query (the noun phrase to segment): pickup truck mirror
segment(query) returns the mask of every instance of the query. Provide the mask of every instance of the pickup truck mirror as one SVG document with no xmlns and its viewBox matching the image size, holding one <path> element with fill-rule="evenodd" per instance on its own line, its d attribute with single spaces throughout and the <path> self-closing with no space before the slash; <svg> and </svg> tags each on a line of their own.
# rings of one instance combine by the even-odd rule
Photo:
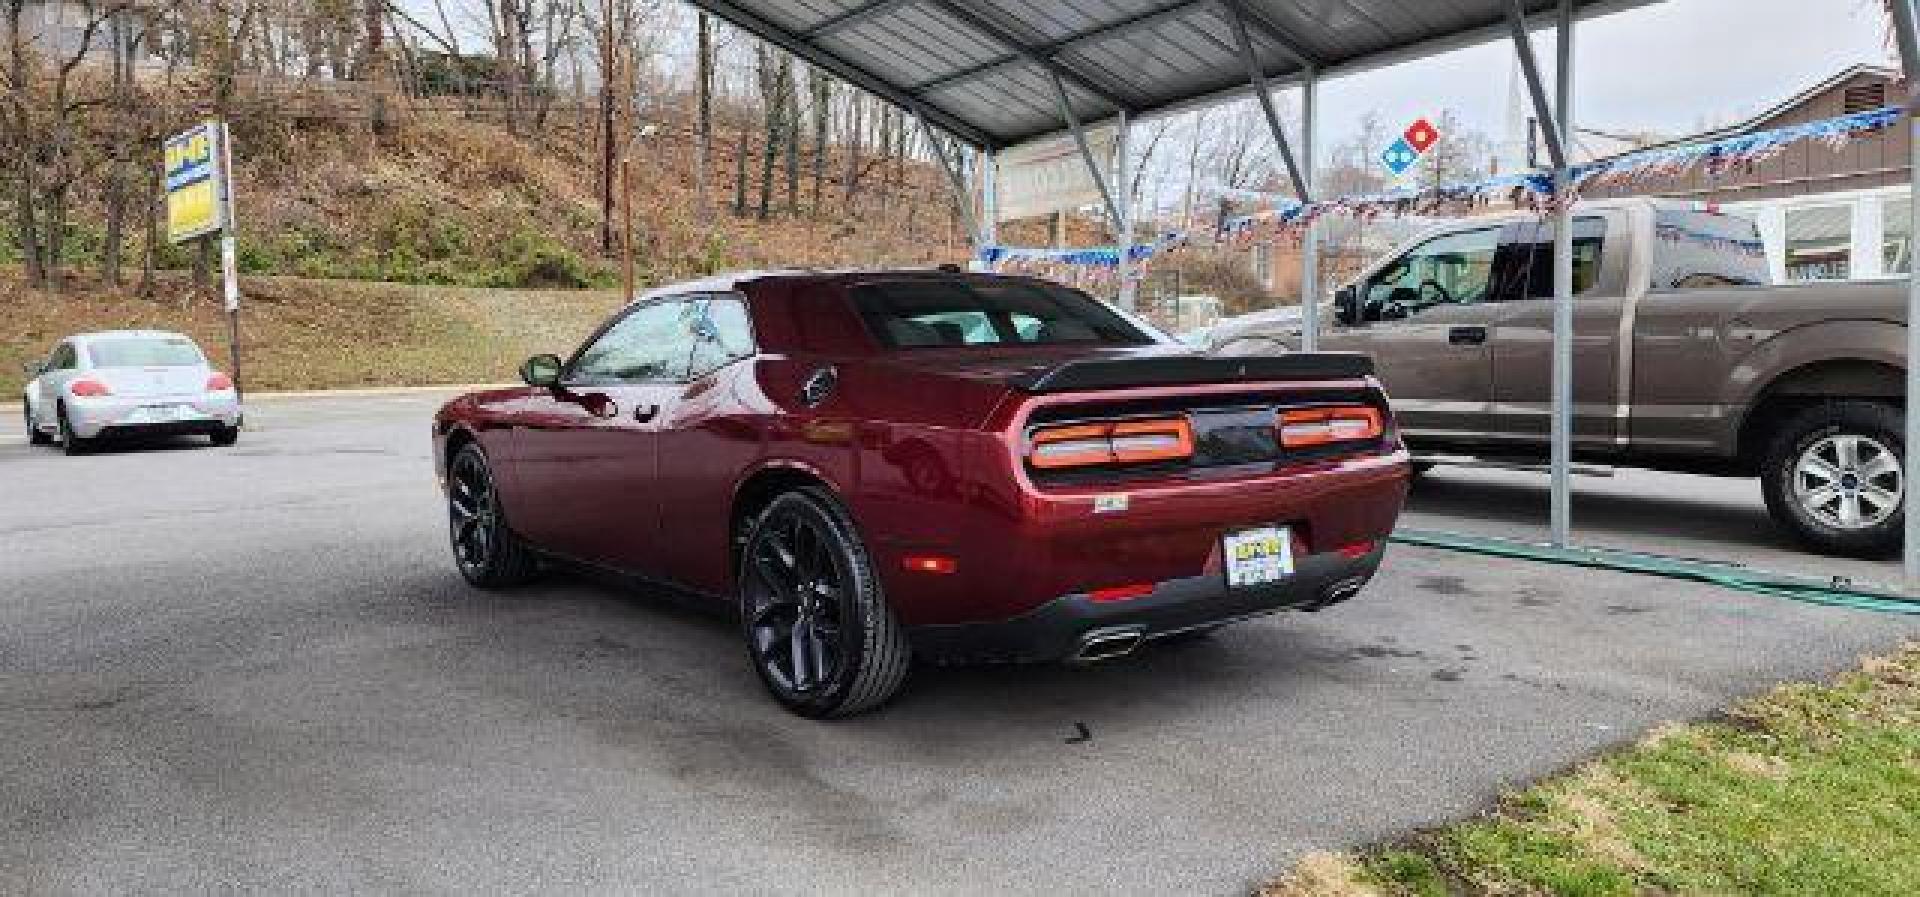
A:
<svg viewBox="0 0 1920 897">
<path fill-rule="evenodd" d="M 1337 290 L 1334 297 L 1335 319 L 1344 326 L 1358 326 L 1362 323 L 1357 288 L 1352 285 L 1347 285 Z"/>
</svg>

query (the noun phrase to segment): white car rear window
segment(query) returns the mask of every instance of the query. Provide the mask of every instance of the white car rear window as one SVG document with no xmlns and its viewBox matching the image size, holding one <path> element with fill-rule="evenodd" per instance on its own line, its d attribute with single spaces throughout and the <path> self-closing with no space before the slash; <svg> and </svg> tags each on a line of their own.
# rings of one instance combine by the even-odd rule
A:
<svg viewBox="0 0 1920 897">
<path fill-rule="evenodd" d="M 87 349 L 94 366 L 102 368 L 123 367 L 182 367 L 197 366 L 205 363 L 201 353 L 192 341 L 185 338 L 120 338 L 88 342 Z"/>
</svg>

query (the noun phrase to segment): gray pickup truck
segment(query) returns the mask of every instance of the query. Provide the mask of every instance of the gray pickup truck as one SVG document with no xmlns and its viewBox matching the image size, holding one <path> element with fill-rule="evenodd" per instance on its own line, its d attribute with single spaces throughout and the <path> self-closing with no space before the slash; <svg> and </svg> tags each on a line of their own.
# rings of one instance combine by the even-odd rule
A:
<svg viewBox="0 0 1920 897">
<path fill-rule="evenodd" d="M 1578 460 L 1614 465 L 1757 478 L 1775 521 L 1821 551 L 1878 557 L 1898 550 L 1902 533 L 1905 282 L 1774 285 L 1756 226 L 1746 219 L 1667 200 L 1623 200 L 1582 204 L 1575 216 L 1574 450 Z M 1415 452 L 1537 461 L 1545 458 L 1549 426 L 1553 222 L 1529 211 L 1455 221 L 1426 232 L 1372 266 L 1334 296 L 1335 325 L 1323 332 L 1321 347 L 1371 353 Z M 1213 349 L 1230 354 L 1284 351 L 1297 341 L 1297 330 L 1220 328 Z"/>
</svg>

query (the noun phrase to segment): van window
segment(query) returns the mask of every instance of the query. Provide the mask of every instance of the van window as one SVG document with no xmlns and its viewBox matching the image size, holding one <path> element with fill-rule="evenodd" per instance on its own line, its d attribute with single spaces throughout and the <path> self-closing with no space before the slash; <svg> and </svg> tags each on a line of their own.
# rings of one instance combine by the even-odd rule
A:
<svg viewBox="0 0 1920 897">
<path fill-rule="evenodd" d="M 1660 209 L 1656 214 L 1650 285 L 1655 290 L 1692 289 L 1769 284 L 1771 279 L 1766 252 L 1755 222 L 1742 216 L 1715 212 Z"/>
</svg>

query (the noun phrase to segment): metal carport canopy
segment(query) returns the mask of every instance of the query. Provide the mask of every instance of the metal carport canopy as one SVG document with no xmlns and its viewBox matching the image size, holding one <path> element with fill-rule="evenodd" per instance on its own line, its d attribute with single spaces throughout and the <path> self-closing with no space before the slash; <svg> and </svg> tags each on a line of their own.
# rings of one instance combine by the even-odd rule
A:
<svg viewBox="0 0 1920 897">
<path fill-rule="evenodd" d="M 691 2 L 830 73 L 924 117 L 927 122 L 982 150 L 995 150 L 1062 131 L 1068 125 L 1056 102 L 1054 78 L 1064 87 L 1079 121 L 1099 121 L 1122 113 L 1133 119 L 1248 93 L 1248 70 L 1235 39 L 1232 9 L 1237 6 L 1252 35 L 1256 55 L 1271 85 L 1361 71 L 1507 37 L 1511 0 L 691 0 Z M 1576 14 L 1584 19 L 1658 0 L 1575 0 Z M 1529 14 L 1556 10 L 1557 0 L 1525 0 Z"/>
</svg>

